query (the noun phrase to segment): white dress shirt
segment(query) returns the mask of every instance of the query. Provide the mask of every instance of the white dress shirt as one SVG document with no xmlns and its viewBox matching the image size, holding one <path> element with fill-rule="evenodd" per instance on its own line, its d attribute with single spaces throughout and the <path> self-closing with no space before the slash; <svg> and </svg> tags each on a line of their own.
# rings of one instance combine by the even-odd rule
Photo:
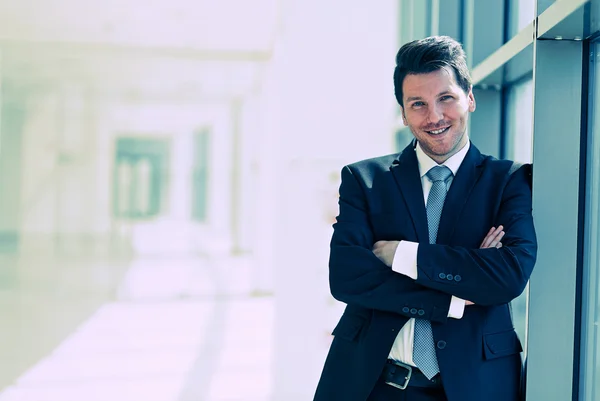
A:
<svg viewBox="0 0 600 401">
<path fill-rule="evenodd" d="M 396 251 L 392 265 L 394 271 L 409 277 L 416 280 L 418 275 L 417 264 L 417 257 L 418 243 L 407 241 L 401 241 Z M 389 358 L 398 361 L 414 366 L 413 357 L 414 333 L 414 318 L 411 318 L 403 327 L 398 334 L 390 352 Z M 439 164 L 427 155 L 426 155 L 417 142 L 416 153 L 421 180 L 425 204 L 426 206 L 429 193 L 432 186 L 432 182 L 426 175 L 429 170 Z M 450 169 L 453 174 L 447 181 L 447 189 L 449 189 L 454 177 L 463 161 L 470 146 L 469 140 L 466 145 L 458 152 L 447 160 L 442 164 Z M 463 315 L 465 306 L 465 301 L 459 298 L 452 296 L 448 317 L 457 319 L 461 319 Z"/>
</svg>

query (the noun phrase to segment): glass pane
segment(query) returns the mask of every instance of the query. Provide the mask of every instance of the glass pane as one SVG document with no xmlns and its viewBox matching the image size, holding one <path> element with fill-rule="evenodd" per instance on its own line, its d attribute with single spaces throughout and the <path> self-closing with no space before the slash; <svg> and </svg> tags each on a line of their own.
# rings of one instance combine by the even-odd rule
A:
<svg viewBox="0 0 600 401">
<path fill-rule="evenodd" d="M 530 163 L 532 159 L 532 135 L 533 113 L 533 87 L 531 79 L 522 83 L 512 86 L 508 91 L 507 107 L 506 136 L 504 147 L 506 158 L 524 163 Z M 520 297 L 516 298 L 512 303 L 513 321 L 516 330 L 522 342 L 525 343 L 527 338 L 526 330 L 527 324 L 528 296 L 528 286 Z M 526 353 L 527 347 L 524 347 Z"/>
<path fill-rule="evenodd" d="M 535 0 L 510 0 L 509 6 L 508 25 L 508 30 L 510 38 L 514 36 L 535 19 Z"/>
<path fill-rule="evenodd" d="M 431 17 L 430 13 L 429 2 L 420 0 L 403 0 L 399 3 L 400 21 L 399 27 L 400 35 L 400 43 L 402 44 L 407 43 L 413 40 L 424 38 L 431 34 Z"/>
<path fill-rule="evenodd" d="M 537 0 L 537 14 L 539 15 L 543 14 L 546 10 L 556 2 L 556 0 Z"/>
<path fill-rule="evenodd" d="M 533 89 L 532 80 L 530 79 L 522 83 L 515 85 L 509 89 L 507 105 L 508 108 L 506 125 L 507 129 L 505 147 L 505 155 L 509 159 L 524 163 L 530 163 L 532 159 L 533 100 Z"/>
<path fill-rule="evenodd" d="M 582 346 L 581 350 L 582 372 L 581 382 L 582 388 L 580 399 L 588 401 L 600 401 L 600 337 L 598 329 L 600 322 L 600 257 L 599 252 L 600 230 L 600 86 L 597 81 L 600 76 L 600 60 L 597 56 L 600 51 L 600 44 L 595 44 L 592 51 L 590 74 L 591 91 L 589 107 L 590 125 L 590 132 L 588 146 L 587 170 L 586 219 L 586 239 L 584 251 L 585 259 L 583 293 Z"/>
</svg>

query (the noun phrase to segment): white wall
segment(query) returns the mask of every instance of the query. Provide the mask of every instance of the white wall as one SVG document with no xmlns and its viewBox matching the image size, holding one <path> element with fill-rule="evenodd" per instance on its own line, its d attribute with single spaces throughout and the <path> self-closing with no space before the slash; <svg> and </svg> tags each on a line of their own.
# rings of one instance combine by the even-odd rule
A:
<svg viewBox="0 0 600 401">
<path fill-rule="evenodd" d="M 268 113 L 276 120 L 271 122 L 271 131 L 265 141 L 273 150 L 276 169 L 275 184 L 279 185 L 276 196 L 274 245 L 275 253 L 273 267 L 275 273 L 276 319 L 274 376 L 275 380 L 273 400 L 306 400 L 312 397 L 330 339 L 327 333 L 333 328 L 333 319 L 327 308 L 339 310 L 339 305 L 331 303 L 327 288 L 327 261 L 332 209 L 336 210 L 335 201 L 339 172 L 343 164 L 361 159 L 393 152 L 393 124 L 396 105 L 393 96 L 393 73 L 397 42 L 397 1 L 387 0 L 368 3 L 360 0 L 323 2 L 316 0 L 284 1 L 281 41 L 276 45 L 273 62 L 275 106 L 278 112 Z M 315 330 L 314 326 L 322 326 L 322 330 Z"/>
</svg>

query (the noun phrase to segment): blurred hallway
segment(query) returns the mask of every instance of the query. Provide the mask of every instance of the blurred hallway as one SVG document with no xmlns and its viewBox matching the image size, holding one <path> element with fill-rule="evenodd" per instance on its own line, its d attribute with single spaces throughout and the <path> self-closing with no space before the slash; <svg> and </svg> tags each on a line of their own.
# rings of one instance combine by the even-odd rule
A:
<svg viewBox="0 0 600 401">
<path fill-rule="evenodd" d="M 390 67 L 398 42 L 398 1 L 388 0 L 370 4 L 361 1 L 277 0 L 175 0 L 171 2 L 46 0 L 0 1 L 0 347 L 0 401 L 141 401 L 304 401 L 312 396 L 341 306 L 329 294 L 327 278 L 328 243 L 337 206 L 340 167 L 351 161 L 393 151 L 396 147 L 397 111 L 390 85 Z M 351 56 L 359 47 L 362 57 Z"/>
</svg>

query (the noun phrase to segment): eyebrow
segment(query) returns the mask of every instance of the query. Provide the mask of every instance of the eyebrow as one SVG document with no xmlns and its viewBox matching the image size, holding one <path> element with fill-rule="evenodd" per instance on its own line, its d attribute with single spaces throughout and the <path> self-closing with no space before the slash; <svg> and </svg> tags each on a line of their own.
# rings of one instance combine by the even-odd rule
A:
<svg viewBox="0 0 600 401">
<path fill-rule="evenodd" d="M 413 97 L 409 97 L 405 100 L 408 102 L 417 100 L 421 100 L 422 98 L 418 96 L 411 96 Z M 446 90 L 441 92 L 435 97 L 438 97 L 449 94 L 453 94 L 449 91 L 451 90 Z"/>
</svg>

